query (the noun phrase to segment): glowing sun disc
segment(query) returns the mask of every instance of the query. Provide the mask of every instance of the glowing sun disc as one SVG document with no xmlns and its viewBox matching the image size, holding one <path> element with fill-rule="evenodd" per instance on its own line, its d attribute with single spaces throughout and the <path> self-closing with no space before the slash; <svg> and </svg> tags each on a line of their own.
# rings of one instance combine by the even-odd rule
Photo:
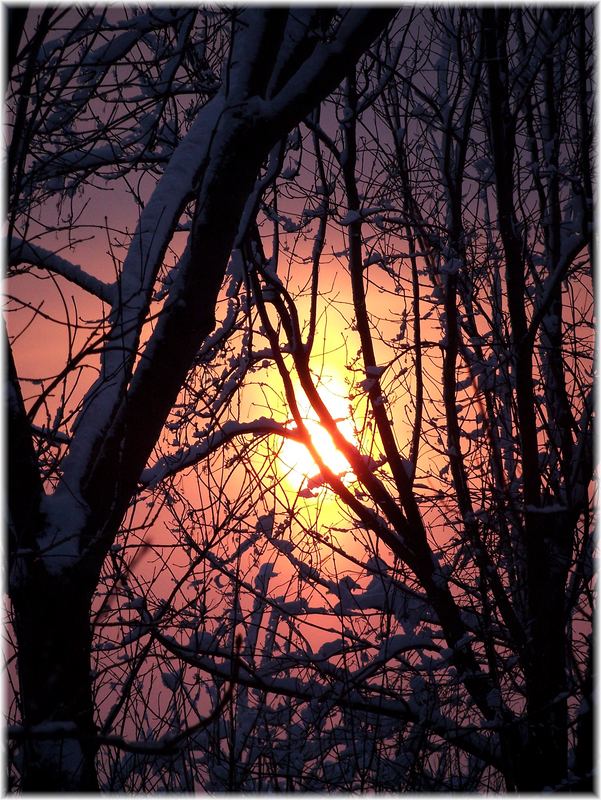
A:
<svg viewBox="0 0 601 800">
<path fill-rule="evenodd" d="M 325 465 L 337 475 L 350 472 L 349 462 L 335 445 L 330 435 L 318 422 L 315 413 L 306 399 L 304 403 L 299 402 L 299 407 L 314 446 Z M 305 481 L 319 475 L 319 469 L 305 444 L 291 439 L 285 439 L 279 454 L 279 458 L 287 482 L 296 490 L 300 489 Z M 334 380 L 319 384 L 319 391 L 323 401 L 337 423 L 338 429 L 349 442 L 354 441 L 353 425 L 348 418 L 348 409 L 344 397 L 344 387 Z"/>
</svg>

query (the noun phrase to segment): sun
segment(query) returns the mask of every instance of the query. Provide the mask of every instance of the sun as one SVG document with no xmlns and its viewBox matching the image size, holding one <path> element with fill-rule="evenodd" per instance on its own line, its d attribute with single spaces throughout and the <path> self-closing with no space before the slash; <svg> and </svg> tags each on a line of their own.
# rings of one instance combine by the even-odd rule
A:
<svg viewBox="0 0 601 800">
<path fill-rule="evenodd" d="M 279 453 L 280 468 L 287 483 L 296 491 L 304 489 L 306 496 L 311 496 L 313 487 L 319 487 L 319 468 L 305 445 L 292 439 L 286 439 L 283 444 Z M 336 446 L 328 432 L 320 424 L 317 416 L 301 389 L 295 386 L 300 411 L 313 443 L 325 465 L 337 475 L 351 474 L 348 461 Z M 349 442 L 355 442 L 354 426 L 349 418 L 348 401 L 345 397 L 346 391 L 343 382 L 333 375 L 322 376 L 318 385 L 318 390 L 323 401 L 332 416 L 336 421 L 338 429 Z"/>
</svg>

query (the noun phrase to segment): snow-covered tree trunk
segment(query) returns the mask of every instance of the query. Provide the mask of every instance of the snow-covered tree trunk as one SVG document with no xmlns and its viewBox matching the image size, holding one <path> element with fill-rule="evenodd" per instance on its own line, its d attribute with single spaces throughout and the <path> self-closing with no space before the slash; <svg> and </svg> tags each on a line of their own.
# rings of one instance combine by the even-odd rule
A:
<svg viewBox="0 0 601 800">
<path fill-rule="evenodd" d="M 43 491 L 27 428 L 27 421 L 12 357 L 9 351 L 9 464 L 9 505 L 11 524 L 9 534 L 10 569 L 8 586 L 13 606 L 24 739 L 22 771 L 24 791 L 93 791 L 98 789 L 95 766 L 96 752 L 94 714 L 95 706 L 92 687 L 90 609 L 96 578 L 79 570 L 63 571 L 44 559 L 38 543 L 50 534 L 50 522 L 43 510 Z M 60 536 L 68 541 L 80 535 L 76 518 L 64 517 Z"/>
<path fill-rule="evenodd" d="M 84 400 L 57 486 L 46 494 L 33 455 L 31 436 L 14 366 L 11 375 L 11 573 L 9 585 L 14 611 L 24 737 L 23 788 L 30 790 L 90 791 L 98 788 L 95 770 L 94 701 L 90 659 L 90 615 L 92 598 L 104 559 L 114 540 L 142 472 L 203 341 L 215 325 L 215 305 L 243 213 L 267 155 L 277 141 L 335 87 L 347 70 L 394 14 L 387 11 L 345 11 L 329 41 L 319 41 L 318 30 L 335 18 L 332 9 L 323 12 L 252 9 L 242 12 L 233 27 L 229 57 L 224 65 L 222 89 L 201 111 L 188 136 L 175 151 L 141 217 L 112 300 L 111 329 L 102 358 L 100 376 Z M 191 234 L 168 297 L 139 362 L 135 362 L 159 267 L 186 203 L 195 202 Z"/>
</svg>

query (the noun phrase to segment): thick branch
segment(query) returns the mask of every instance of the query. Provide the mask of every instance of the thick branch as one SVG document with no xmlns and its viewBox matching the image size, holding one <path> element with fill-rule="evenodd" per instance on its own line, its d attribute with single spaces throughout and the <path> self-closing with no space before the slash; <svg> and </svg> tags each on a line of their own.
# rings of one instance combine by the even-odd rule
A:
<svg viewBox="0 0 601 800">
<path fill-rule="evenodd" d="M 8 262 L 9 266 L 16 266 L 22 263 L 27 263 L 47 270 L 63 277 L 107 303 L 112 303 L 114 298 L 115 286 L 101 281 L 87 272 L 80 266 L 65 259 L 59 255 L 40 246 L 13 236 L 9 243 L 9 253 Z"/>
</svg>

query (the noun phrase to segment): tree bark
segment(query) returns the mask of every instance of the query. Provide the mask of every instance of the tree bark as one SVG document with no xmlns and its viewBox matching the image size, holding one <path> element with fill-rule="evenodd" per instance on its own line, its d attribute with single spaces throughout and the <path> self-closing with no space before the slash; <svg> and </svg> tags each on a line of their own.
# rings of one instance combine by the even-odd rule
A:
<svg viewBox="0 0 601 800">
<path fill-rule="evenodd" d="M 90 614 L 92 591 L 79 580 L 68 581 L 65 575 L 51 576 L 34 566 L 30 576 L 12 596 L 16 639 L 18 651 L 18 669 L 23 719 L 25 723 L 21 789 L 25 792 L 95 792 L 99 790 L 95 765 L 96 753 L 93 690 L 91 668 L 91 639 Z M 53 728 L 58 732 L 52 738 Z"/>
</svg>

